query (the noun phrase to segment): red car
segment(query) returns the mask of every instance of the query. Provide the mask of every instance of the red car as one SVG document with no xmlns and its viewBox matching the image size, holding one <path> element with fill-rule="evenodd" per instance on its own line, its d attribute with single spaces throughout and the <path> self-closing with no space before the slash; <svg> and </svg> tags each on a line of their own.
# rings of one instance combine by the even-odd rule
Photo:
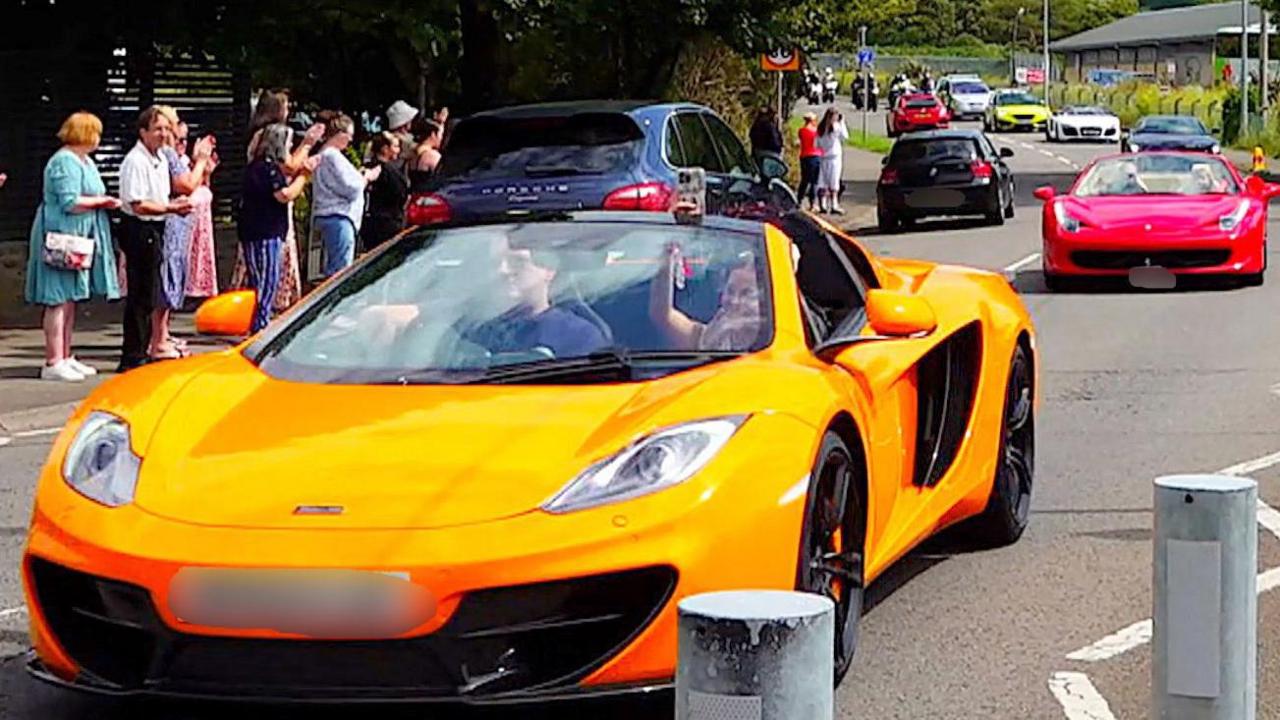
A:
<svg viewBox="0 0 1280 720">
<path fill-rule="evenodd" d="M 927 93 L 916 93 L 901 96 L 886 120 L 888 136 L 892 137 L 909 132 L 950 127 L 951 115 L 948 109 L 935 95 Z"/>
<path fill-rule="evenodd" d="M 1191 152 L 1155 151 L 1149 153 L 1113 155 L 1098 158 L 1081 172 L 1066 195 L 1056 195 L 1052 187 L 1038 187 L 1033 194 L 1044 202 L 1042 226 L 1042 265 L 1046 284 L 1052 290 L 1061 288 L 1074 276 L 1127 276 L 1136 284 L 1144 275 L 1173 281 L 1173 275 L 1237 274 L 1246 284 L 1261 285 L 1266 265 L 1266 230 L 1269 200 L 1280 192 L 1280 185 L 1265 182 L 1255 174 L 1246 179 L 1222 156 Z"/>
</svg>

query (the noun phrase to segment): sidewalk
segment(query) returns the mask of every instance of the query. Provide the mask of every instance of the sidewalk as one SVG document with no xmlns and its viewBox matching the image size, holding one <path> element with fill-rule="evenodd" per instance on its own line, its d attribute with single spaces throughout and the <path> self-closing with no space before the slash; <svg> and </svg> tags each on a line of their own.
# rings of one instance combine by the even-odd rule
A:
<svg viewBox="0 0 1280 720">
<path fill-rule="evenodd" d="M 0 436 L 61 425 L 83 398 L 95 387 L 116 374 L 115 369 L 119 361 L 122 334 L 120 320 L 122 309 L 119 303 L 98 302 L 81 304 L 73 339 L 73 349 L 78 359 L 98 370 L 99 374 L 80 383 L 71 383 L 39 380 L 39 373 L 44 361 L 43 331 L 37 327 L 29 327 L 0 329 Z M 196 336 L 193 314 L 176 312 L 172 321 L 172 330 L 175 336 L 186 340 L 193 354 L 226 348 L 230 343 L 230 339 Z"/>
</svg>

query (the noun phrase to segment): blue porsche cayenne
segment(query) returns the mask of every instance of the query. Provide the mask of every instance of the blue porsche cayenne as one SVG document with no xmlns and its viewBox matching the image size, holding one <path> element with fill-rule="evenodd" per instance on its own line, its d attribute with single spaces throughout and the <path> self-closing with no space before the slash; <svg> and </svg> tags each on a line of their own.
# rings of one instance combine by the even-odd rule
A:
<svg viewBox="0 0 1280 720">
<path fill-rule="evenodd" d="M 516 106 L 478 113 L 461 120 L 450 130 L 436 174 L 413 187 L 406 212 L 406 225 L 421 225 L 506 214 L 579 209 L 668 210 L 676 192 L 678 167 L 701 167 L 706 171 L 707 213 L 767 217 L 798 207 L 795 194 L 783 180 L 789 168 L 777 155 L 752 156 L 730 127 L 710 109 L 697 104 L 608 101 L 577 101 Z"/>
</svg>

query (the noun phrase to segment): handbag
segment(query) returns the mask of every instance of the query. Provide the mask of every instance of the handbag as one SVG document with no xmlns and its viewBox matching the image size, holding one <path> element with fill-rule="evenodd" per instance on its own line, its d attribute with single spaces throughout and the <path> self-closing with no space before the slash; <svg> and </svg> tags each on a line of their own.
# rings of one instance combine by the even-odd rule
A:
<svg viewBox="0 0 1280 720">
<path fill-rule="evenodd" d="M 78 271 L 88 270 L 92 264 L 96 242 L 93 238 L 64 233 L 46 231 L 43 249 L 43 262 L 57 269 Z M 42 214 L 44 209 L 42 204 Z"/>
</svg>

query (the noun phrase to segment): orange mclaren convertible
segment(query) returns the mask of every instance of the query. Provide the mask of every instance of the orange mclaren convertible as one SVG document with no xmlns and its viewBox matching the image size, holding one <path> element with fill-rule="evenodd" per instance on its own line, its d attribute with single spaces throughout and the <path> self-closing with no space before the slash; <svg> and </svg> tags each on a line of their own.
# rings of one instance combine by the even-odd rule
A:
<svg viewBox="0 0 1280 720">
<path fill-rule="evenodd" d="M 769 223 L 714 217 L 693 221 L 661 213 L 584 212 L 416 230 L 366 256 L 256 336 L 222 352 L 144 366 L 100 385 L 59 434 L 41 476 L 22 569 L 34 647 L 28 670 L 42 680 L 99 693 L 276 700 L 416 700 L 473 703 L 517 702 L 663 688 L 675 674 L 677 601 L 690 594 L 729 589 L 795 589 L 828 595 L 836 603 L 835 683 L 853 659 L 865 586 L 930 534 L 957 523 L 996 546 L 1016 541 L 1027 524 L 1032 489 L 1037 382 L 1036 331 L 1019 297 L 1000 273 L 875 256 L 824 221 L 800 212 Z"/>
</svg>

